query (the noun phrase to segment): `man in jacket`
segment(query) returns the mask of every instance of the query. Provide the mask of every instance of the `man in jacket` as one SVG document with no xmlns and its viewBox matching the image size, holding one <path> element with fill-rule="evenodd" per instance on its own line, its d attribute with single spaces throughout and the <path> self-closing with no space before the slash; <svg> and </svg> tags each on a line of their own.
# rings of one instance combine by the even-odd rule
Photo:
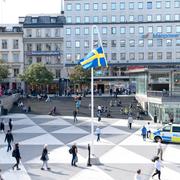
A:
<svg viewBox="0 0 180 180">
<path fill-rule="evenodd" d="M 11 152 L 12 147 L 11 146 L 11 142 L 15 141 L 14 140 L 13 136 L 10 130 L 8 130 L 6 135 L 5 138 L 5 143 L 7 140 L 8 145 L 7 152 L 10 150 Z"/>
</svg>

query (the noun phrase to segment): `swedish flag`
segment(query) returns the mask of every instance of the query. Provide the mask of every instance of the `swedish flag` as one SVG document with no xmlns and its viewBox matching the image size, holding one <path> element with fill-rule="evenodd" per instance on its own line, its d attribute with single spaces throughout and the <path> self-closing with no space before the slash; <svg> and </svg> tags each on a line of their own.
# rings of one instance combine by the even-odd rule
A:
<svg viewBox="0 0 180 180">
<path fill-rule="evenodd" d="M 88 69 L 94 67 L 92 68 L 101 67 L 106 67 L 108 66 L 107 63 L 105 56 L 105 55 L 101 46 L 93 50 L 90 53 L 89 52 L 87 56 L 80 60 L 80 64 L 82 65 L 84 69 Z"/>
</svg>

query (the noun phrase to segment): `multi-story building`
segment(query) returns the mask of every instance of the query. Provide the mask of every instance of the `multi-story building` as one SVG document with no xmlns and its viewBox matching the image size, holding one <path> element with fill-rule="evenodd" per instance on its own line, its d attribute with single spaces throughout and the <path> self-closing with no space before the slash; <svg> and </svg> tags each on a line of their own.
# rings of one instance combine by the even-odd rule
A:
<svg viewBox="0 0 180 180">
<path fill-rule="evenodd" d="M 100 72 L 100 76 L 95 78 L 96 82 L 97 88 L 106 89 L 117 85 L 120 86 L 126 78 L 132 82 L 136 82 L 136 94 L 142 96 L 146 96 L 145 101 L 150 109 L 149 112 L 152 116 L 157 113 L 160 120 L 173 109 L 175 119 L 180 120 L 179 105 L 175 103 L 173 108 L 171 103 L 166 101 L 166 107 L 162 102 L 158 104 L 157 101 L 153 103 L 147 100 L 147 90 L 155 90 L 162 91 L 163 89 L 167 91 L 180 91 L 180 68 L 179 70 L 180 59 L 180 0 L 158 0 L 154 1 L 150 0 L 139 1 L 123 0 L 92 0 L 64 0 L 64 14 L 66 18 L 66 24 L 64 27 L 64 58 L 67 66 L 71 66 L 75 64 L 91 50 L 91 42 L 92 32 L 94 38 L 93 47 L 97 46 L 98 42 L 98 36 L 96 28 L 92 28 L 93 24 L 97 26 L 99 31 L 109 67 L 106 71 Z M 144 66 L 139 69 L 129 66 Z M 125 69 L 125 75 L 130 75 L 123 77 L 122 75 Z M 158 113 L 156 107 L 158 107 Z M 145 102 L 143 106 L 145 107 Z"/>
<path fill-rule="evenodd" d="M 8 78 L 4 80 L 5 81 L 1 83 L 1 86 L 2 88 L 7 90 L 8 89 L 12 90 L 19 89 L 24 89 L 24 83 L 20 80 L 19 75 L 20 74 L 22 74 L 24 69 L 24 60 L 23 41 L 23 34 L 22 27 L 18 25 L 4 25 L 0 27 L 0 58 L 4 63 L 8 65 L 9 70 L 9 74 Z"/>
<path fill-rule="evenodd" d="M 23 25 L 23 29 L 24 51 L 24 60 L 25 68 L 27 68 L 30 64 L 40 62 L 44 63 L 48 69 L 49 70 L 54 74 L 54 80 L 53 84 L 50 85 L 48 89 L 49 93 L 52 93 L 59 92 L 59 79 L 60 79 L 62 75 L 62 71 L 64 66 L 63 61 L 63 25 L 65 22 L 65 18 L 62 16 L 56 14 L 56 15 L 50 14 L 52 15 L 31 15 L 24 17 L 20 17 L 19 22 Z"/>
</svg>

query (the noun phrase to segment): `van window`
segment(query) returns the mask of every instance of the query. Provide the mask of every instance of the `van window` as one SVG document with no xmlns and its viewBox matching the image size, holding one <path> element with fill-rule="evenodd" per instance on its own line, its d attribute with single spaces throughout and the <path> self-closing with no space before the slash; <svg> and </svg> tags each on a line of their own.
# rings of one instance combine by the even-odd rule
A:
<svg viewBox="0 0 180 180">
<path fill-rule="evenodd" d="M 179 132 L 180 134 L 180 127 L 176 126 L 173 127 L 173 132 Z"/>
<path fill-rule="evenodd" d="M 170 132 L 171 128 L 171 126 L 166 126 L 161 130 L 164 132 Z"/>
</svg>

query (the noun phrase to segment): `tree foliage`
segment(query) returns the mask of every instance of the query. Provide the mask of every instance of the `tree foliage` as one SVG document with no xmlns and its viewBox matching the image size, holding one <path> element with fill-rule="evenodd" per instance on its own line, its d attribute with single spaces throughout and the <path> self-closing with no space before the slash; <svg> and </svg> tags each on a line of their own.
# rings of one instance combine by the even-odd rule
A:
<svg viewBox="0 0 180 180">
<path fill-rule="evenodd" d="M 4 61 L 0 61 L 0 82 L 4 80 L 4 79 L 8 77 L 9 73 L 8 66 L 7 65 L 2 62 Z"/>
<path fill-rule="evenodd" d="M 89 83 L 90 82 L 91 74 L 91 70 L 84 70 L 81 65 L 76 65 L 78 66 L 75 66 L 71 74 L 70 75 L 70 79 L 71 83 L 76 84 L 85 85 Z"/>
<path fill-rule="evenodd" d="M 31 85 L 45 85 L 49 84 L 53 82 L 53 74 L 49 71 L 47 69 L 42 63 L 34 63 L 36 64 L 31 64 L 25 71 L 23 75 L 20 76 L 22 80 L 23 80 Z"/>
</svg>

